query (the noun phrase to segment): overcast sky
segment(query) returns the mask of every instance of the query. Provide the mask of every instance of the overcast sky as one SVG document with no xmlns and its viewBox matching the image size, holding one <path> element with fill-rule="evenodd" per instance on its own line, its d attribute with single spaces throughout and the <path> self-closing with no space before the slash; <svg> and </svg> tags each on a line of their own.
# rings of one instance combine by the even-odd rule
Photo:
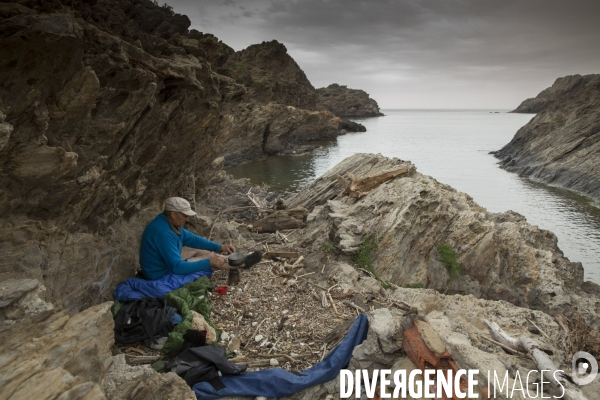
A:
<svg viewBox="0 0 600 400">
<path fill-rule="evenodd" d="M 213 34 L 237 51 L 253 44 L 275 39 L 282 42 L 316 88 L 335 83 L 366 90 L 383 108 L 476 108 L 513 109 L 524 99 L 534 96 L 553 83 L 556 78 L 566 75 L 600 73 L 600 0 L 373 0 L 363 1 L 341 0 L 167 0 L 176 12 L 187 15 L 192 22 L 192 28 Z"/>
</svg>

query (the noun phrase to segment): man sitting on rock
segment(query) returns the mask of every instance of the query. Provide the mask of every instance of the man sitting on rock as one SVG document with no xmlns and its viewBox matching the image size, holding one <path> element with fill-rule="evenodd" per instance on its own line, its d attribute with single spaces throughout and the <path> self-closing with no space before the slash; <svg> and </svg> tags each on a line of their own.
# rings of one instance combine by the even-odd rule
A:
<svg viewBox="0 0 600 400">
<path fill-rule="evenodd" d="M 194 234 L 183 228 L 184 224 L 189 221 L 190 216 L 196 215 L 187 200 L 179 197 L 172 197 L 167 199 L 163 213 L 158 215 L 146 228 L 143 234 L 140 249 L 140 261 L 143 275 L 150 280 L 156 280 L 169 273 L 184 275 L 210 269 L 210 268 L 224 270 L 232 269 L 227 262 L 227 257 L 218 253 L 224 252 L 233 253 L 237 250 L 230 244 L 219 244 Z M 249 267 L 260 261 L 262 253 L 258 250 L 245 257 L 244 262 L 241 267 Z"/>
</svg>

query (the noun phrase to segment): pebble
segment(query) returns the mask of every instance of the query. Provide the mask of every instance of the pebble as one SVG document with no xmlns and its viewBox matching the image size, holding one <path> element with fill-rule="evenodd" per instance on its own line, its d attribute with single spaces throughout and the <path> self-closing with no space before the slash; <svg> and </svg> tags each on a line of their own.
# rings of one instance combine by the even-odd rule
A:
<svg viewBox="0 0 600 400">
<path fill-rule="evenodd" d="M 275 297 L 274 296 L 273 301 L 278 301 L 277 297 Z"/>
<path fill-rule="evenodd" d="M 256 342 L 261 342 L 259 341 L 263 340 L 264 336 L 260 334 L 256 336 L 255 339 Z"/>
<path fill-rule="evenodd" d="M 229 336 L 230 335 L 226 332 L 222 332 L 221 336 L 221 340 L 225 340 L 224 341 L 228 340 Z"/>
<path fill-rule="evenodd" d="M 275 366 L 279 365 L 279 363 L 277 359 L 272 358 L 271 360 L 270 358 L 270 364 L 271 366 Z"/>
<path fill-rule="evenodd" d="M 286 314 L 290 311 L 286 309 L 286 310 L 281 311 L 283 312 L 281 313 Z"/>
<path fill-rule="evenodd" d="M 254 327 L 259 323 L 255 321 L 253 322 L 252 323 L 253 328 Z"/>
</svg>

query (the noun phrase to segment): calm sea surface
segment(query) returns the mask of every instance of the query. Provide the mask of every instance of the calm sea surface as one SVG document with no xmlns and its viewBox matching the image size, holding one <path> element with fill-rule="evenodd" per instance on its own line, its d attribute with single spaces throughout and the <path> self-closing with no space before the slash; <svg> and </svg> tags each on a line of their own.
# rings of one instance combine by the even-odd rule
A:
<svg viewBox="0 0 600 400">
<path fill-rule="evenodd" d="M 305 184 L 313 180 L 347 157 L 357 152 L 380 153 L 385 156 L 413 161 L 419 171 L 470 195 L 477 203 L 493 212 L 513 210 L 525 216 L 529 223 L 554 232 L 558 238 L 558 245 L 570 260 L 582 262 L 585 270 L 585 278 L 600 284 L 600 210 L 592 205 L 588 199 L 568 191 L 535 182 L 504 171 L 496 165 L 497 159 L 487 153 L 499 149 L 511 140 L 517 130 L 528 122 L 534 115 L 528 114 L 510 114 L 503 110 L 383 110 L 385 117 L 356 120 L 366 126 L 368 132 L 348 134 L 330 142 L 323 142 L 321 148 L 309 155 L 272 157 L 233 168 L 227 170 L 237 178 L 246 177 L 256 184 L 266 183 L 274 190 L 285 192 L 295 191 Z"/>
</svg>

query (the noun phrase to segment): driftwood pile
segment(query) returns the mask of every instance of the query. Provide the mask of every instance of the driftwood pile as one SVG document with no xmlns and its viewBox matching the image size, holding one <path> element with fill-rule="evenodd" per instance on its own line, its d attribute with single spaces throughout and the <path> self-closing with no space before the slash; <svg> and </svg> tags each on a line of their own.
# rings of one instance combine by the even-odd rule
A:
<svg viewBox="0 0 600 400">
<path fill-rule="evenodd" d="M 238 355 L 232 361 L 256 368 L 280 367 L 293 371 L 303 370 L 319 362 L 342 340 L 359 312 L 369 311 L 354 303 L 358 297 L 368 310 L 383 307 L 404 307 L 388 300 L 380 295 L 361 298 L 360 294 L 342 291 L 334 282 L 328 287 L 315 283 L 314 275 L 321 272 L 303 272 L 301 265 L 301 256 L 294 262 L 264 260 L 249 270 L 240 270 L 241 281 L 236 287 L 229 287 L 228 293 L 222 296 L 212 292 L 209 297 L 213 308 L 211 319 L 226 334 L 220 344 Z M 216 271 L 211 279 L 215 285 L 226 285 L 228 271 Z"/>
</svg>

